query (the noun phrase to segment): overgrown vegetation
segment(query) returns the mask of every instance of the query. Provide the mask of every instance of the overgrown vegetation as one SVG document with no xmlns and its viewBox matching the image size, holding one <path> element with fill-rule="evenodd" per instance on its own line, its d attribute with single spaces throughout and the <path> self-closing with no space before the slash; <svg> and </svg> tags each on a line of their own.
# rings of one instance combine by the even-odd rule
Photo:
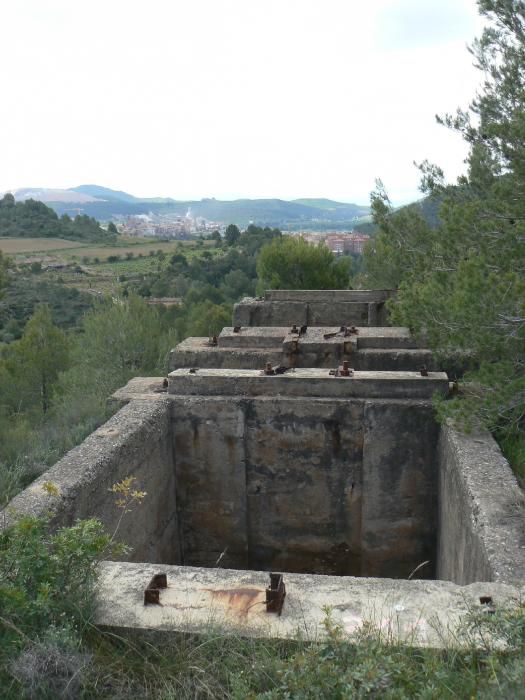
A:
<svg viewBox="0 0 525 700">
<path fill-rule="evenodd" d="M 515 467 L 525 475 L 524 425 L 525 415 L 525 32 L 524 4 L 515 0 L 479 0 L 480 13 L 491 22 L 471 50 L 483 77 L 482 89 L 468 110 L 440 120 L 461 135 L 470 147 L 467 173 L 455 186 L 446 186 L 440 167 L 426 163 L 421 164 L 423 190 L 440 203 L 438 227 L 430 228 L 416 207 L 394 212 L 385 191 L 380 185 L 372 198 L 374 217 L 381 231 L 365 253 L 371 283 L 399 288 L 398 300 L 391 308 L 393 322 L 409 326 L 425 338 L 440 355 L 461 352 L 469 355 L 475 367 L 464 377 L 466 390 L 460 398 L 442 405 L 442 415 L 455 415 L 466 427 L 481 424 L 495 432 L 517 460 Z"/>
</svg>

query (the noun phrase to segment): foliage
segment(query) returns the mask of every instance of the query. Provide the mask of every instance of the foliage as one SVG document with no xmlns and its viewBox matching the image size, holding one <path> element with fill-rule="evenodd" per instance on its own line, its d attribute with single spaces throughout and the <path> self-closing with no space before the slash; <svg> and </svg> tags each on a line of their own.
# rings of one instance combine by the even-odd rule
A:
<svg viewBox="0 0 525 700">
<path fill-rule="evenodd" d="M 1 300 L 5 287 L 7 286 L 8 280 L 7 269 L 8 271 L 8 262 L 7 258 L 3 255 L 1 250 L 0 252 L 0 298 Z"/>
<path fill-rule="evenodd" d="M 287 236 L 281 239 L 277 239 L 262 248 L 257 261 L 258 287 L 260 291 L 267 289 L 344 289 L 349 287 L 350 263 L 348 258 L 336 258 L 325 245 L 313 246 L 300 237 Z"/>
<path fill-rule="evenodd" d="M 240 232 L 238 228 L 235 224 L 231 224 L 226 228 L 225 235 L 225 241 L 229 246 L 235 245 L 238 241 L 240 237 Z"/>
<path fill-rule="evenodd" d="M 165 373 L 168 350 L 174 345 L 174 335 L 165 322 L 162 312 L 148 307 L 142 299 L 132 295 L 124 301 L 108 300 L 100 303 L 84 319 L 83 332 L 66 340 L 62 332 L 50 323 L 50 316 L 44 318 L 49 342 L 41 358 L 33 352 L 36 346 L 35 327 L 42 325 L 41 310 L 28 324 L 23 338 L 5 347 L 0 362 L 0 497 L 2 505 L 69 449 L 80 442 L 110 415 L 107 396 L 135 375 Z M 46 370 L 45 411 L 41 379 L 42 370 Z"/>
<path fill-rule="evenodd" d="M 49 410 L 54 389 L 60 372 L 68 368 L 69 358 L 68 342 L 65 333 L 54 325 L 49 307 L 45 305 L 40 305 L 27 324 L 20 340 L 15 341 L 6 347 L 0 358 L 1 365 L 0 372 L 2 379 L 2 392 L 3 400 L 0 409 L 12 413 L 26 413 L 36 410 L 44 414 Z"/>
<path fill-rule="evenodd" d="M 124 300 L 107 299 L 97 302 L 92 310 L 85 316 L 83 326 L 84 335 L 78 349 L 81 355 L 77 360 L 94 371 L 108 372 L 118 376 L 123 380 L 133 376 L 139 370 L 148 373 L 155 371 L 162 363 L 168 347 L 159 347 L 159 338 L 164 335 L 160 312 L 155 309 L 150 308 L 141 298 L 135 295 L 130 295 Z"/>
<path fill-rule="evenodd" d="M 51 534 L 46 518 L 24 517 L 10 526 L 0 529 L 0 683 L 3 697 L 21 697 L 22 688 L 29 690 L 29 697 L 79 697 L 67 691 L 80 688 L 82 671 L 90 655 L 80 653 L 82 635 L 91 618 L 94 585 L 97 574 L 96 567 L 101 558 L 124 554 L 124 548 L 113 544 L 98 520 L 80 521 L 71 527 L 64 527 Z"/>
<path fill-rule="evenodd" d="M 23 640 L 21 633 L 42 634 L 49 625 L 61 625 L 67 615 L 69 624 L 81 623 L 84 614 L 89 614 L 86 597 L 95 578 L 97 561 L 103 555 L 115 554 L 116 548 L 110 548 L 110 539 L 104 532 L 102 524 L 95 520 L 80 521 L 72 527 L 62 528 L 53 534 L 49 533 L 47 519 L 26 516 L 20 519 L 15 524 L 0 530 L 0 645 L 20 644 Z"/>
<path fill-rule="evenodd" d="M 11 276 L 3 298 L 0 302 L 0 341 L 8 342 L 20 338 L 26 324 L 38 303 L 44 303 L 48 305 L 51 311 L 54 323 L 63 330 L 76 329 L 80 327 L 83 314 L 92 307 L 93 299 L 90 295 L 80 292 L 76 289 L 63 284 L 19 272 Z"/>
<path fill-rule="evenodd" d="M 490 22 L 471 50 L 484 77 L 482 89 L 467 111 L 460 111 L 439 121 L 461 135 L 469 145 L 468 172 L 455 186 L 444 186 L 441 168 L 426 162 L 421 165 L 423 190 L 441 201 L 438 228 L 429 228 L 417 210 L 393 211 L 383 190 L 379 188 L 373 197 L 374 215 L 381 231 L 366 253 L 366 264 L 373 282 L 399 286 L 398 300 L 392 310 L 393 322 L 410 325 L 442 354 L 469 353 L 477 368 L 464 377 L 468 382 L 468 394 L 441 407 L 443 414 L 457 416 L 467 427 L 480 423 L 508 438 L 522 433 L 525 413 L 525 84 L 525 29 L 522 3 L 515 0 L 480 0 L 480 11 Z"/>
<path fill-rule="evenodd" d="M 23 202 L 15 202 L 13 195 L 7 193 L 0 201 L 0 235 L 10 237 L 41 237 L 45 238 L 54 237 L 76 240 L 110 243 L 115 240 L 115 234 L 103 230 L 94 219 L 85 215 L 77 215 L 73 220 L 66 214 L 59 218 L 57 214 L 43 203 L 30 199 Z"/>
</svg>

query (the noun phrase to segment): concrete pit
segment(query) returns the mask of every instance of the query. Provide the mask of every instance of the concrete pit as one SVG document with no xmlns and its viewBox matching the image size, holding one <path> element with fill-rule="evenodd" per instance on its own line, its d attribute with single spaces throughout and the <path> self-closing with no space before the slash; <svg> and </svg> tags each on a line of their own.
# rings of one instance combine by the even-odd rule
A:
<svg viewBox="0 0 525 700">
<path fill-rule="evenodd" d="M 479 582 L 485 597 L 503 592 L 506 601 L 516 595 L 525 573 L 524 497 L 509 466 L 489 434 L 466 435 L 436 423 L 432 400 L 450 390 L 446 373 L 436 371 L 428 351 L 418 347 L 406 329 L 371 325 L 357 327 L 331 325 L 319 315 L 331 305 L 367 304 L 368 321 L 376 319 L 387 295 L 368 292 L 357 299 L 312 291 L 304 311 L 305 319 L 320 318 L 325 324 L 312 327 L 265 325 L 249 328 L 235 324 L 221 333 L 215 346 L 206 339 L 189 339 L 172 351 L 169 378 L 135 378 L 112 397 L 120 408 L 114 416 L 15 498 L 2 514 L 7 523 L 21 514 L 51 514 L 54 526 L 71 524 L 78 518 L 99 517 L 112 533 L 122 515 L 109 488 L 131 474 L 147 496 L 118 526 L 118 538 L 133 547 L 129 562 L 103 564 L 101 622 L 118 627 L 129 613 L 139 628 L 170 627 L 165 614 L 135 614 L 146 579 L 128 607 L 113 584 L 115 575 L 135 589 L 142 574 L 165 570 L 179 581 L 165 599 L 178 610 L 192 608 L 194 597 L 176 591 L 191 579 L 198 590 L 199 626 L 218 591 L 246 586 L 246 581 L 257 581 L 257 593 L 270 570 L 292 575 L 297 599 L 287 598 L 291 618 L 268 634 L 289 634 L 304 592 L 320 587 L 311 616 L 311 638 L 322 614 L 322 601 L 335 600 L 341 609 L 352 586 L 374 605 L 411 596 L 411 584 L 427 614 L 450 603 L 458 620 L 463 586 Z M 283 291 L 273 299 L 249 301 L 236 312 L 268 318 L 299 310 Z M 258 610 L 241 617 L 260 631 L 263 627 Z M 438 579 L 426 588 L 410 579 Z M 50 494 L 45 484 L 50 481 L 58 487 L 58 495 Z M 172 628 L 181 630 L 185 624 L 177 617 Z M 112 619 L 111 604 L 119 612 Z"/>
</svg>

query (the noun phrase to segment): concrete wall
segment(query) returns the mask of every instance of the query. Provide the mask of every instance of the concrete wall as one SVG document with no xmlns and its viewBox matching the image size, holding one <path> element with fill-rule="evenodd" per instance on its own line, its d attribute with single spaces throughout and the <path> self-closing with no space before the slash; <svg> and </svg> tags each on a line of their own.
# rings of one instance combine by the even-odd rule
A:
<svg viewBox="0 0 525 700">
<path fill-rule="evenodd" d="M 114 532 L 122 512 L 115 504 L 116 496 L 109 492 L 110 487 L 130 475 L 137 477 L 136 487 L 147 492 L 144 501 L 123 517 L 118 530 L 117 539 L 134 547 L 128 560 L 173 563 L 179 561 L 169 402 L 157 396 L 155 401 L 135 400 L 125 406 L 77 447 L 72 450 L 10 502 L 4 513 L 7 523 L 21 514 L 41 516 L 50 511 L 54 525 L 72 525 L 76 519 L 94 517 L 101 519 L 110 534 Z M 43 485 L 49 481 L 59 489 L 59 497 L 49 495 Z"/>
<path fill-rule="evenodd" d="M 435 561 L 437 474 L 435 456 L 438 433 L 429 401 L 301 398 L 278 396 L 241 397 L 172 395 L 174 454 L 181 539 L 184 543 L 183 564 L 198 566 L 214 566 L 222 553 L 221 566 L 351 575 L 406 576 L 425 558 Z M 422 575 L 432 576 L 431 565 Z"/>
<path fill-rule="evenodd" d="M 393 294 L 388 290 L 274 290 L 266 293 L 265 298 L 245 298 L 233 307 L 233 326 L 285 326 L 293 324 L 314 326 L 333 325 L 357 325 L 384 326 L 388 324 L 388 317 L 385 302 Z"/>
<path fill-rule="evenodd" d="M 476 581 L 493 581 L 509 583 L 521 583 L 525 578 L 525 501 L 523 492 L 518 485 L 515 477 L 493 438 L 487 433 L 465 435 L 448 426 L 442 429 L 439 444 L 439 536 L 437 570 L 438 578 L 466 584 Z"/>
</svg>

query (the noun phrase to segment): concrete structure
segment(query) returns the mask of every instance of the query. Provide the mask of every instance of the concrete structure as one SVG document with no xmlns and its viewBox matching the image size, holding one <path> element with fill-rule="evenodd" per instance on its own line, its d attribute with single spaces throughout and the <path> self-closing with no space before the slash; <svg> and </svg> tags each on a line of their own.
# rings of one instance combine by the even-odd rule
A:
<svg viewBox="0 0 525 700">
<path fill-rule="evenodd" d="M 135 378 L 112 397 L 121 409 L 107 422 L 15 498 L 3 514 L 6 523 L 24 513 L 41 514 L 51 511 L 54 525 L 73 523 L 79 517 L 97 516 L 133 549 L 128 562 L 103 564 L 98 619 L 101 624 L 125 628 L 199 631 L 210 622 L 244 634 L 287 636 L 301 633 L 311 639 L 322 633 L 323 604 L 331 605 L 336 619 L 350 632 L 373 613 L 384 631 L 396 629 L 396 639 L 434 645 L 453 636 L 468 605 L 481 606 L 480 597 L 491 597 L 496 605 L 520 598 L 525 570 L 524 498 L 509 467 L 489 434 L 465 436 L 435 421 L 431 398 L 448 393 L 448 376 L 439 372 L 355 370 L 347 376 L 332 373 L 325 367 L 293 367 L 281 374 L 267 374 L 259 361 L 295 340 L 284 328 L 267 328 L 238 333 L 225 328 L 217 348 L 235 353 L 259 347 L 258 369 L 183 368 L 172 371 L 167 378 Z M 387 341 L 400 351 L 413 349 L 406 329 L 364 328 L 357 335 L 325 338 L 322 330 L 298 341 L 305 346 L 304 358 L 330 350 L 330 367 L 345 356 L 344 342 L 353 343 L 351 357 Z M 261 597 L 269 571 L 284 571 L 287 593 L 281 618 L 261 611 Z M 137 486 L 148 493 L 143 503 L 122 518 L 109 487 L 131 474 L 137 478 Z M 141 600 L 152 575 L 161 571 L 168 574 L 168 588 L 160 592 L 162 606 L 143 606 Z M 47 481 L 58 487 L 58 495 L 50 495 Z M 427 581 L 408 581 L 414 575 Z M 427 580 L 436 577 L 453 583 Z"/>
<path fill-rule="evenodd" d="M 237 327 L 225 327 L 217 338 L 217 344 L 210 343 L 208 338 L 190 337 L 183 341 L 170 353 L 170 370 L 188 367 L 233 369 L 255 369 L 264 367 L 267 361 L 274 366 L 302 368 L 335 368 L 345 360 L 356 370 L 384 370 L 403 371 L 418 370 L 424 365 L 429 369 L 437 368 L 430 351 L 419 346 L 406 327 L 376 327 L 358 326 L 353 329 L 339 326 L 308 327 L 301 332 L 300 327 Z"/>
<path fill-rule="evenodd" d="M 291 326 L 291 324 L 312 326 L 329 325 L 358 325 L 381 326 L 387 325 L 387 311 L 385 302 L 395 294 L 392 290 L 272 290 L 266 292 L 264 298 L 245 298 L 234 306 L 233 319 L 233 326 Z"/>
</svg>

